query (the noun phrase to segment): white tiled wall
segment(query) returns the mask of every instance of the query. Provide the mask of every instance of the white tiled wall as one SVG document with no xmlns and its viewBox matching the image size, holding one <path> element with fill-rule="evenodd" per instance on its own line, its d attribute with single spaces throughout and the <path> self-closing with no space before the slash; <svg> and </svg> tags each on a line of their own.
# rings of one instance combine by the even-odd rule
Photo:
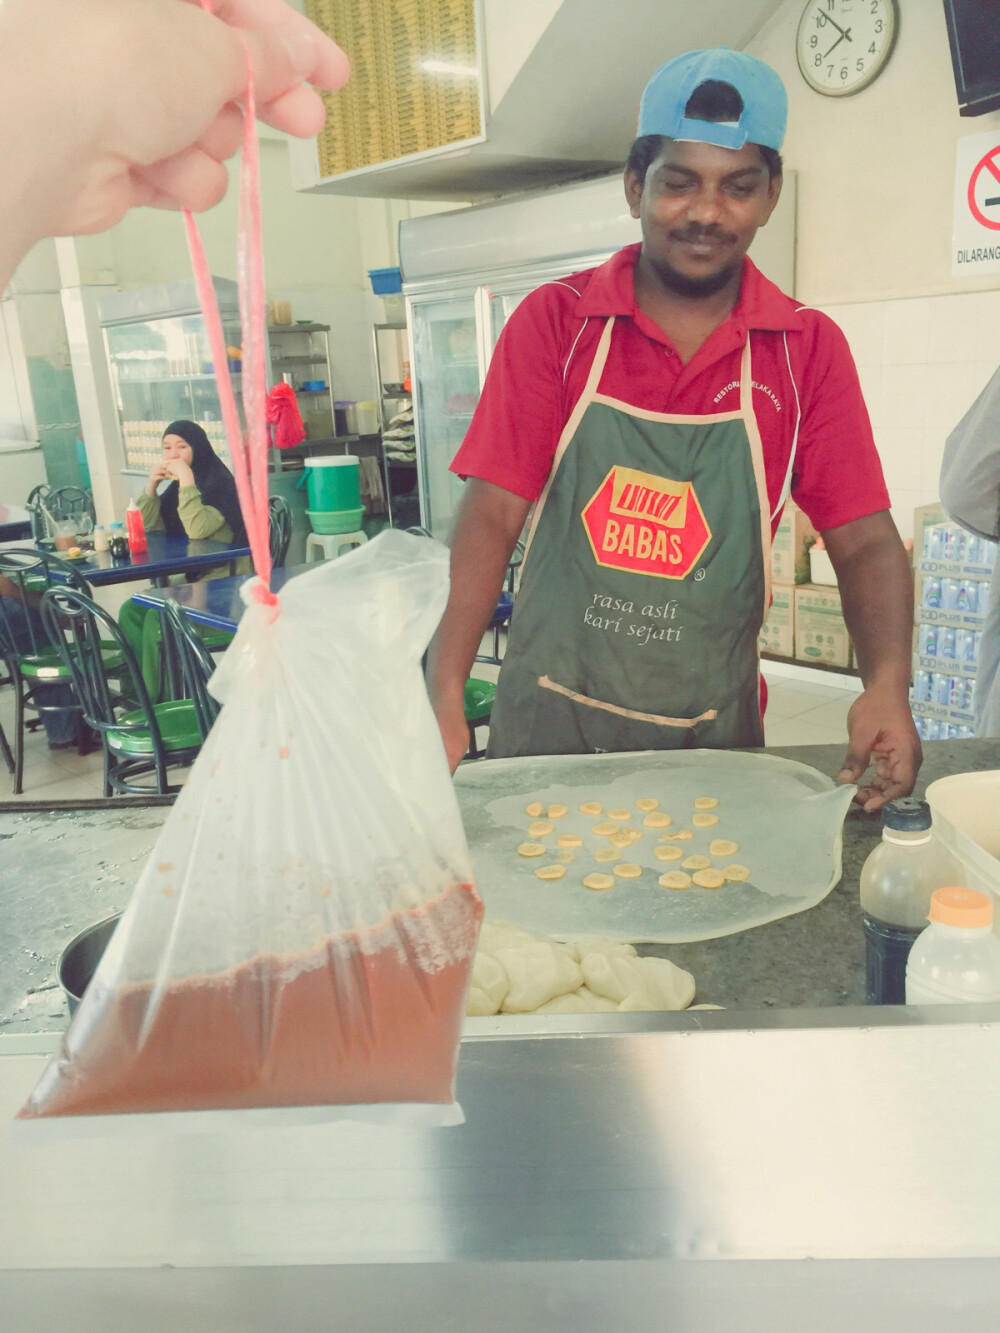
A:
<svg viewBox="0 0 1000 1333">
<path fill-rule="evenodd" d="M 1000 363 L 1000 294 L 1000 290 L 822 307 L 845 332 L 857 364 L 891 498 L 894 518 L 903 538 L 912 536 L 913 508 L 938 499 L 938 478 L 945 440 Z"/>
</svg>

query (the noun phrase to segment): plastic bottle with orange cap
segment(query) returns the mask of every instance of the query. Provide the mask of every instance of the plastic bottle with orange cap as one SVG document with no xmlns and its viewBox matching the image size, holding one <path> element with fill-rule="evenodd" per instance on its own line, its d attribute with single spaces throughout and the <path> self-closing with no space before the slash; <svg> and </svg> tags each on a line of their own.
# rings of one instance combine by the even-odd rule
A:
<svg viewBox="0 0 1000 1333">
<path fill-rule="evenodd" d="M 906 1004 L 913 1005 L 981 1002 L 994 1003 L 1000 1001 L 1000 942 L 993 930 L 994 905 L 990 896 L 976 889 L 945 887 L 932 893 L 929 915 L 930 924 L 921 934 L 911 949 L 906 968 Z"/>
</svg>

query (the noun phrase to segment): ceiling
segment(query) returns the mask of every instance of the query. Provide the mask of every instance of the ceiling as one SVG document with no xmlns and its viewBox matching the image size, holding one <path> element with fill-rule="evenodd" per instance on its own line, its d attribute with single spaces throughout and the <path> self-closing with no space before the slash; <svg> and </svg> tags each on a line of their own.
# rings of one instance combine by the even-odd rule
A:
<svg viewBox="0 0 1000 1333">
<path fill-rule="evenodd" d="M 559 183 L 621 168 L 633 137 L 639 93 L 658 65 L 686 51 L 720 44 L 741 50 L 778 8 L 783 0 L 564 0 L 491 113 L 486 143 L 313 186 L 314 191 L 376 197 L 470 200 Z"/>
</svg>

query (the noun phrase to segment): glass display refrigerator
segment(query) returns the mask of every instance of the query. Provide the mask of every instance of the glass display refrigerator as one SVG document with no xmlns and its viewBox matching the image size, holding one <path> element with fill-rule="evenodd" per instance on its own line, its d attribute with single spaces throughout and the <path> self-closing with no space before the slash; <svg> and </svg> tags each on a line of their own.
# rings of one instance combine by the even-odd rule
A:
<svg viewBox="0 0 1000 1333">
<path fill-rule="evenodd" d="M 448 470 L 475 411 L 492 353 L 505 323 L 524 296 L 542 284 L 603 262 L 618 248 L 641 239 L 638 222 L 630 216 L 620 173 L 569 185 L 507 197 L 496 202 L 400 221 L 399 252 L 409 331 L 421 524 L 441 540 L 448 536 L 463 483 Z M 793 292 L 795 174 L 786 172 L 781 199 L 769 223 L 756 237 L 751 253 L 758 266 L 787 293 Z"/>
<path fill-rule="evenodd" d="M 160 441 L 167 423 L 182 418 L 201 423 L 220 458 L 231 465 L 222 424 L 215 369 L 193 279 L 115 293 L 101 299 L 100 316 L 121 433 L 124 472 L 145 474 L 160 455 Z M 242 410 L 241 395 L 242 353 L 236 282 L 213 278 L 238 408 Z"/>
</svg>

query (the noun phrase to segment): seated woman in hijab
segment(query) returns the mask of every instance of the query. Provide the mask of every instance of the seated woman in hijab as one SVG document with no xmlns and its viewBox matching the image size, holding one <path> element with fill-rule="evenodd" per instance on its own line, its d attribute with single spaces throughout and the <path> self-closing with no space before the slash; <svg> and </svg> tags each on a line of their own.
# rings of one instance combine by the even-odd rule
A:
<svg viewBox="0 0 1000 1333">
<path fill-rule="evenodd" d="M 152 466 L 146 487 L 137 500 L 147 531 L 161 531 L 195 540 L 209 540 L 243 546 L 247 540 L 233 475 L 215 453 L 205 431 L 194 422 L 180 419 L 169 424 L 162 438 L 162 457 Z M 160 617 L 158 612 L 130 601 L 122 605 L 118 622 L 140 660 L 143 677 L 152 700 L 157 702 L 160 693 L 159 674 Z M 193 582 L 230 574 L 229 564 L 187 574 L 171 580 Z M 246 556 L 236 562 L 236 573 L 252 573 L 251 561 Z M 157 492 L 164 481 L 169 483 L 161 493 Z"/>
</svg>

